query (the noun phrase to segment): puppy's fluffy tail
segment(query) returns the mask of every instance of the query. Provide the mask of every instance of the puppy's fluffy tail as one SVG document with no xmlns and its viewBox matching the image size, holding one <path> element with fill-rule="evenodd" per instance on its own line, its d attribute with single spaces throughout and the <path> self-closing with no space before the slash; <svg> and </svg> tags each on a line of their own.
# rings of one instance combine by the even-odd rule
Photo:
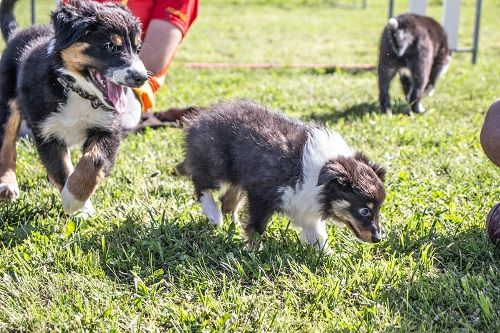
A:
<svg viewBox="0 0 500 333">
<path fill-rule="evenodd" d="M 396 31 L 398 28 L 398 24 L 399 26 L 397 19 L 393 17 L 389 19 L 387 24 L 390 30 L 392 31 Z"/>
<path fill-rule="evenodd" d="M 17 24 L 14 15 L 14 8 L 18 0 L 0 0 L 0 28 L 5 41 L 8 41 L 13 34 L 17 29 Z"/>
</svg>

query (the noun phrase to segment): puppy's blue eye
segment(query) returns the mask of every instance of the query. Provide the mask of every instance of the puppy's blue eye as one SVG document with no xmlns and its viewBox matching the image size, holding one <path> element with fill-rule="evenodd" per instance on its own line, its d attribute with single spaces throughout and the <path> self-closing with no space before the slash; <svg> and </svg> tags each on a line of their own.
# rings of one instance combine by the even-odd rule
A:
<svg viewBox="0 0 500 333">
<path fill-rule="evenodd" d="M 365 207 L 366 208 L 362 208 L 359 210 L 359 214 L 365 217 L 367 217 L 371 215 L 370 211 L 369 209 Z"/>
</svg>

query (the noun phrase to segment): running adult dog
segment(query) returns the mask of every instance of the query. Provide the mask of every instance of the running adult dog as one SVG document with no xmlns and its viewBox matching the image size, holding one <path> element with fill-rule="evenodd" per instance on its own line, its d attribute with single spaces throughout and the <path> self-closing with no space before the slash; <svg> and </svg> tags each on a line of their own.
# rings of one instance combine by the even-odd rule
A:
<svg viewBox="0 0 500 333">
<path fill-rule="evenodd" d="M 379 242 L 382 236 L 379 221 L 379 210 L 385 198 L 383 181 L 385 174 L 384 168 L 371 161 L 364 155 L 351 149 L 338 133 L 321 127 L 306 125 L 254 103 L 245 101 L 236 101 L 217 104 L 201 112 L 187 117 L 186 158 L 177 168 L 180 173 L 191 177 L 201 207 L 211 223 L 218 225 L 223 221 L 223 213 L 231 214 L 236 221 L 239 207 L 244 197 L 248 200 L 248 217 L 243 226 L 246 236 L 250 237 L 256 233 L 262 234 L 266 229 L 267 223 L 273 212 L 283 212 L 289 216 L 293 225 L 301 229 L 301 239 L 321 250 L 328 251 L 325 220 L 330 218 L 339 223 L 348 226 L 359 239 L 368 242 Z M 222 213 L 214 200 L 212 192 L 221 190 Z"/>
<path fill-rule="evenodd" d="M 411 105 L 412 111 L 420 114 L 425 110 L 421 100 L 425 93 L 432 97 L 438 77 L 445 72 L 451 58 L 451 52 L 448 47 L 447 36 L 442 26 L 432 18 L 413 14 L 403 14 L 394 18 L 390 18 L 383 32 L 380 45 L 380 51 L 378 69 L 380 109 L 387 114 L 392 114 L 389 92 L 389 86 L 395 75 L 399 72 L 402 86 L 407 100 Z"/>
<path fill-rule="evenodd" d="M 113 3 L 101 4 L 90 1 L 72 1 L 52 12 L 52 26 L 36 26 L 21 31 L 17 30 L 13 10 L 17 0 L 3 0 L 0 4 L 0 26 L 3 36 L 8 43 L 0 62 L 0 199 L 14 200 L 20 195 L 16 179 L 16 151 L 15 144 L 21 119 L 25 118 L 32 131 L 35 143 L 50 180 L 60 191 L 64 209 L 69 214 L 80 210 L 90 215 L 94 212 L 89 198 L 113 166 L 120 141 L 120 127 L 119 114 L 127 110 L 127 95 L 133 92 L 125 87 L 140 87 L 147 79 L 147 71 L 137 55 L 141 45 L 141 32 L 139 22 L 125 7 Z M 74 169 L 67 149 L 72 145 L 83 145 L 83 155 Z"/>
</svg>

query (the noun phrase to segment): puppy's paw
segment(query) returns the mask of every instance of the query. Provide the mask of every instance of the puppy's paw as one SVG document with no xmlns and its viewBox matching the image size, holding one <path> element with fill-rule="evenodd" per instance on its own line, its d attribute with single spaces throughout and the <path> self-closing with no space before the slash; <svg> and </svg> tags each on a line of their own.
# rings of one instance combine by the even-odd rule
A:
<svg viewBox="0 0 500 333">
<path fill-rule="evenodd" d="M 68 190 L 66 186 L 65 186 L 61 192 L 61 197 L 63 204 L 64 211 L 69 214 L 71 214 L 81 209 L 85 206 L 86 202 L 85 201 L 81 201 L 74 197 L 74 195 Z"/>
<path fill-rule="evenodd" d="M 223 216 L 219 209 L 217 210 L 213 209 L 215 210 L 206 211 L 205 214 L 209 220 L 211 224 L 218 226 L 222 225 L 223 223 Z"/>
<path fill-rule="evenodd" d="M 209 192 L 203 192 L 200 201 L 202 208 L 203 213 L 207 216 L 211 224 L 219 226 L 223 224 L 223 215 L 221 211 L 214 200 L 212 194 Z"/>
<path fill-rule="evenodd" d="M 328 236 L 324 225 L 321 221 L 318 225 L 312 227 L 306 228 L 308 227 L 303 227 L 300 234 L 300 239 L 303 244 L 308 244 L 314 247 L 318 252 L 322 252 L 326 255 L 331 255 L 331 250 L 328 245 L 328 240 L 327 242 Z"/>
<path fill-rule="evenodd" d="M 19 196 L 20 193 L 18 185 L 15 183 L 4 183 L 0 184 L 0 200 L 8 200 L 12 201 L 16 200 Z"/>
<path fill-rule="evenodd" d="M 432 97 L 434 95 L 435 91 L 435 87 L 433 85 L 429 85 L 426 89 L 425 92 L 426 95 L 430 97 Z"/>
<path fill-rule="evenodd" d="M 75 218 L 84 220 L 87 219 L 91 218 L 95 213 L 95 211 L 91 202 L 90 199 L 88 199 L 82 208 L 74 212 L 73 215 Z"/>
<path fill-rule="evenodd" d="M 333 255 L 333 250 L 331 248 L 327 247 L 323 248 L 321 251 L 325 256 L 329 257 Z"/>
<path fill-rule="evenodd" d="M 387 115 L 388 116 L 392 116 L 392 109 L 390 108 L 384 108 L 382 111 L 382 113 Z"/>
<path fill-rule="evenodd" d="M 417 113 L 424 113 L 425 111 L 425 110 L 424 106 L 422 102 L 418 102 L 416 105 L 414 112 Z"/>
<path fill-rule="evenodd" d="M 260 234 L 256 232 L 255 233 L 251 233 L 251 231 L 245 230 L 245 246 L 244 246 L 247 251 L 259 251 L 261 247 L 263 235 Z"/>
</svg>

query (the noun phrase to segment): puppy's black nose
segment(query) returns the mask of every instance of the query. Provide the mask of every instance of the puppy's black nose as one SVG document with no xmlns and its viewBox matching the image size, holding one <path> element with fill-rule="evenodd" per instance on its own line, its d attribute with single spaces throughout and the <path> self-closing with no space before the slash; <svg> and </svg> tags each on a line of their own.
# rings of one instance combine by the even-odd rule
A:
<svg viewBox="0 0 500 333">
<path fill-rule="evenodd" d="M 147 74 L 142 73 L 137 71 L 128 70 L 127 73 L 127 80 L 130 85 L 134 87 L 139 87 L 143 85 L 147 80 L 148 78 Z"/>
<path fill-rule="evenodd" d="M 375 232 L 377 233 L 373 233 L 372 236 L 372 241 L 373 243 L 377 243 L 381 241 L 381 236 L 379 232 Z"/>
</svg>

